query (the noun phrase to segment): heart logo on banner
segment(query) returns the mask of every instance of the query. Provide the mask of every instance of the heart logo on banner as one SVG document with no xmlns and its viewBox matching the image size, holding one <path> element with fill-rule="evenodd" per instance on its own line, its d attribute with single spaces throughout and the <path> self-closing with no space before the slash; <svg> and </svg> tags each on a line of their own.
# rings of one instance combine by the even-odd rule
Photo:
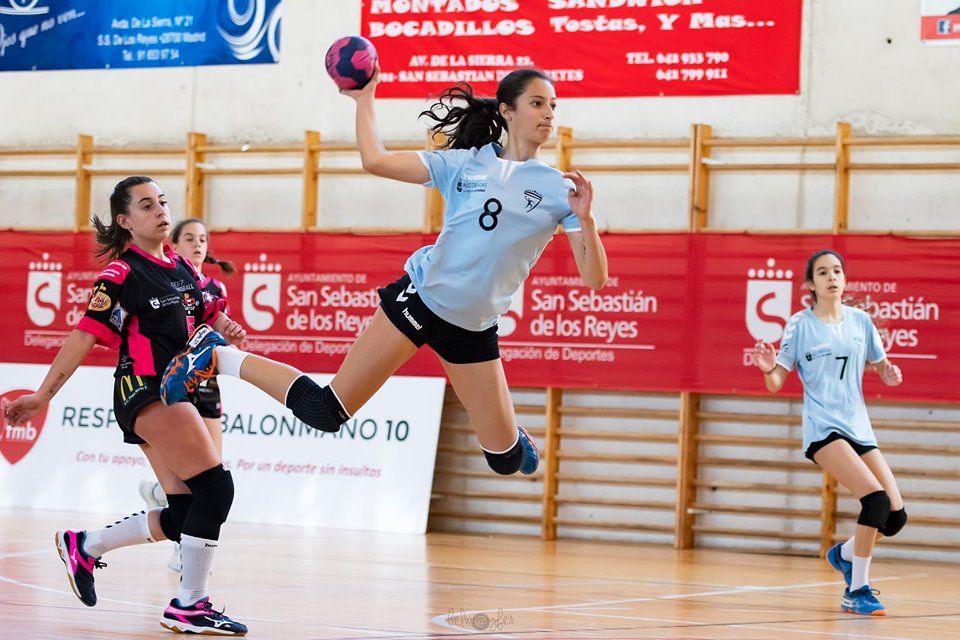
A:
<svg viewBox="0 0 960 640">
<path fill-rule="evenodd" d="M 4 412 L 0 411 L 0 452 L 11 464 L 15 464 L 26 456 L 39 438 L 44 425 L 48 406 L 44 406 L 44 408 L 29 420 L 25 425 L 13 426 L 7 423 Z M 35 393 L 30 390 L 19 389 L 6 392 L 0 396 L 0 407 L 23 396 Z"/>
</svg>

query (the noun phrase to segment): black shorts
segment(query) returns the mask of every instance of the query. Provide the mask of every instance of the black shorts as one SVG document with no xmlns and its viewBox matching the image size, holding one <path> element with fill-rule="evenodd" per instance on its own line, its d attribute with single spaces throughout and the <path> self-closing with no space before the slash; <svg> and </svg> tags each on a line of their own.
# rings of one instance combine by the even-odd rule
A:
<svg viewBox="0 0 960 640">
<path fill-rule="evenodd" d="M 143 444 L 147 442 L 137 435 L 134 430 L 136 419 L 140 411 L 154 402 L 161 402 L 160 393 L 161 376 L 145 376 L 126 375 L 115 378 L 114 393 L 114 413 L 125 443 L 132 444 Z M 189 402 L 190 398 L 185 398 L 182 402 Z"/>
<path fill-rule="evenodd" d="M 215 377 L 200 384 L 194 392 L 188 395 L 188 399 L 197 409 L 201 417 L 205 418 L 220 419 L 222 414 L 221 397 L 218 383 Z"/>
<path fill-rule="evenodd" d="M 146 442 L 134 432 L 136 417 L 141 410 L 150 404 L 161 401 L 159 392 L 161 379 L 159 376 L 147 376 L 126 375 L 115 378 L 114 393 L 114 410 L 118 425 L 122 432 L 124 442 L 130 444 L 142 444 Z"/>
<path fill-rule="evenodd" d="M 830 433 L 827 437 L 821 440 L 811 443 L 805 452 L 805 456 L 810 460 L 815 462 L 814 457 L 815 453 L 832 442 L 839 440 L 845 440 L 859 457 L 870 451 L 879 448 L 875 445 L 865 445 L 858 443 L 846 436 L 834 431 Z"/>
<path fill-rule="evenodd" d="M 483 331 L 470 331 L 449 323 L 435 314 L 425 305 L 412 285 L 410 276 L 406 274 L 395 282 L 377 290 L 381 300 L 380 307 L 399 331 L 418 347 L 428 345 L 445 361 L 456 364 L 468 364 L 495 360 L 500 358 L 496 325 Z"/>
</svg>

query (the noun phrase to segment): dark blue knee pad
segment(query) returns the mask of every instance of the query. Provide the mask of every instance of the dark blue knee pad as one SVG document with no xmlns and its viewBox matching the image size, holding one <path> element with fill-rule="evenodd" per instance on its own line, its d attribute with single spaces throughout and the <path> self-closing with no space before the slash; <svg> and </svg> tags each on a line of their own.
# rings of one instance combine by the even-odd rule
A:
<svg viewBox="0 0 960 640">
<path fill-rule="evenodd" d="M 486 459 L 490 468 L 500 475 L 510 475 L 519 471 L 523 461 L 523 448 L 519 437 L 517 441 L 508 451 L 501 453 L 493 453 L 483 450 Z"/>
<path fill-rule="evenodd" d="M 881 490 L 870 493 L 860 499 L 862 508 L 857 521 L 858 524 L 878 529 L 884 527 L 890 514 L 890 500 L 888 495 L 885 491 Z"/>
<path fill-rule="evenodd" d="M 234 486 L 231 473 L 223 469 L 223 465 L 218 465 L 184 481 L 193 494 L 193 499 L 182 528 L 182 533 L 195 537 L 214 540 L 219 538 L 220 527 L 226 520 L 234 498 Z"/>
<path fill-rule="evenodd" d="M 167 494 L 168 507 L 164 508 L 160 513 L 160 526 L 167 539 L 179 543 L 185 519 L 193 500 L 192 494 Z"/>
<path fill-rule="evenodd" d="M 902 530 L 906 523 L 908 518 L 904 508 L 897 510 L 891 510 L 884 526 L 879 529 L 879 532 L 886 537 L 890 537 L 894 536 Z"/>
<path fill-rule="evenodd" d="M 318 430 L 335 433 L 339 431 L 341 426 L 350 418 L 333 391 L 329 386 L 320 387 L 306 375 L 302 375 L 294 381 L 287 393 L 285 404 L 302 422 Z"/>
</svg>

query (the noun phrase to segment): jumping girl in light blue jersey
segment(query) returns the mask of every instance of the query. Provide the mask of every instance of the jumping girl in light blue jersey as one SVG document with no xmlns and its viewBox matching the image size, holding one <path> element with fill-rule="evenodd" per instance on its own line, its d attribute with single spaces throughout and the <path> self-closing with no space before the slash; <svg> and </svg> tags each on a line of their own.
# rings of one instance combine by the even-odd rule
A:
<svg viewBox="0 0 960 640">
<path fill-rule="evenodd" d="M 436 243 L 418 250 L 407 260 L 402 277 L 379 290 L 381 303 L 368 326 L 356 340 L 329 386 L 321 388 L 295 368 L 225 347 L 215 332 L 198 330 L 190 346 L 173 361 L 165 377 L 164 398 L 173 403 L 217 372 L 242 378 L 286 405 L 306 424 L 333 433 L 369 400 L 393 373 L 425 344 L 436 352 L 457 395 L 464 404 L 490 467 L 499 474 L 533 473 L 538 465 L 538 452 L 531 436 L 517 423 L 498 349 L 497 321 L 560 225 L 564 228 L 585 285 L 601 289 L 607 281 L 607 261 L 592 211 L 592 185 L 580 172 L 561 173 L 536 158 L 553 132 L 557 99 L 551 79 L 540 71 L 528 69 L 511 72 L 499 83 L 496 99 L 477 98 L 469 85 L 459 85 L 442 92 L 439 101 L 421 115 L 434 120 L 433 132 L 447 134 L 446 147 L 434 152 L 386 152 L 378 134 L 374 113 L 374 98 L 379 71 L 363 90 L 342 92 L 356 100 L 356 134 L 363 167 L 374 175 L 438 188 L 446 200 L 445 221 Z"/>
<path fill-rule="evenodd" d="M 846 612 L 867 615 L 885 615 L 885 610 L 870 587 L 868 573 L 874 544 L 878 537 L 896 535 L 905 525 L 907 518 L 900 492 L 890 468 L 878 448 L 863 398 L 862 378 L 866 365 L 874 368 L 888 386 L 902 383 L 901 369 L 887 360 L 879 334 L 867 312 L 841 303 L 846 282 L 842 257 L 831 249 L 815 252 L 807 263 L 805 285 L 812 293 L 816 304 L 793 315 L 786 326 L 779 355 L 770 344 L 759 342 L 754 347 L 755 362 L 763 372 L 767 389 L 774 394 L 781 389 L 789 373 L 796 367 L 803 383 L 803 449 L 806 456 L 832 475 L 860 501 L 862 506 L 854 537 L 829 549 L 827 559 L 844 576 L 846 585 L 841 607 Z"/>
</svg>

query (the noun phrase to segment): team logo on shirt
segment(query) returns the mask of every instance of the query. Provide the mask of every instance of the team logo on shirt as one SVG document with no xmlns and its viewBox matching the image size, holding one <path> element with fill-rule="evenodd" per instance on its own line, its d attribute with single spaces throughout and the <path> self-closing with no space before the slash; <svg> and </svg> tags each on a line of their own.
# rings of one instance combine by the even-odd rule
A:
<svg viewBox="0 0 960 640">
<path fill-rule="evenodd" d="M 277 263 L 267 263 L 267 254 L 260 254 L 258 263 L 245 263 L 244 270 L 242 301 L 242 315 L 247 326 L 256 331 L 265 331 L 271 328 L 280 309 L 281 285 L 281 265 Z"/>
<path fill-rule="evenodd" d="M 171 294 L 161 297 L 153 297 L 148 300 L 151 307 L 156 310 L 183 302 L 186 303 L 179 294 Z M 187 297 L 186 293 L 183 297 Z"/>
<path fill-rule="evenodd" d="M 171 283 L 174 289 L 181 293 L 191 291 L 194 287 L 194 283 L 188 282 L 184 280 L 179 280 Z"/>
<path fill-rule="evenodd" d="M 823 343 L 813 347 L 804 354 L 804 358 L 807 362 L 811 362 L 816 359 L 832 356 L 832 351 L 829 344 Z"/>
<path fill-rule="evenodd" d="M 29 319 L 36 326 L 43 327 L 51 325 L 56 317 L 56 312 L 61 308 L 62 276 L 62 263 L 51 261 L 49 253 L 42 253 L 42 260 L 29 263 L 26 306 Z"/>
<path fill-rule="evenodd" d="M 456 188 L 458 192 L 464 193 L 485 192 L 487 188 L 488 174 L 472 174 L 465 170 L 457 183 Z"/>
<path fill-rule="evenodd" d="M 524 191 L 524 196 L 526 201 L 525 208 L 527 213 L 532 212 L 542 202 L 543 196 L 535 190 L 529 189 Z"/>
<path fill-rule="evenodd" d="M 128 313 L 122 307 L 118 301 L 114 306 L 110 316 L 109 321 L 112 325 L 116 327 L 118 331 L 122 330 L 123 325 Z"/>
<path fill-rule="evenodd" d="M 181 301 L 185 310 L 188 314 L 193 312 L 197 308 L 198 304 L 198 299 L 194 297 L 188 293 L 183 293 Z"/>
<path fill-rule="evenodd" d="M 22 396 L 34 393 L 32 390 L 18 389 L 9 391 L 0 395 L 0 453 L 11 465 L 15 464 L 25 457 L 33 447 L 39 438 L 44 426 L 47 410 L 46 405 L 24 425 L 14 426 L 7 423 L 4 414 L 3 407 Z"/>
<path fill-rule="evenodd" d="M 745 321 L 748 331 L 755 340 L 774 343 L 782 338 L 786 324 L 790 317 L 793 286 L 792 281 L 793 271 L 775 268 L 776 262 L 774 258 L 769 258 L 766 262 L 766 266 L 758 269 L 749 268 L 746 295 Z"/>
<path fill-rule="evenodd" d="M 88 304 L 88 310 L 96 312 L 104 311 L 110 308 L 112 301 L 105 291 L 105 286 L 101 284 L 94 288 L 93 293 Z"/>
</svg>

